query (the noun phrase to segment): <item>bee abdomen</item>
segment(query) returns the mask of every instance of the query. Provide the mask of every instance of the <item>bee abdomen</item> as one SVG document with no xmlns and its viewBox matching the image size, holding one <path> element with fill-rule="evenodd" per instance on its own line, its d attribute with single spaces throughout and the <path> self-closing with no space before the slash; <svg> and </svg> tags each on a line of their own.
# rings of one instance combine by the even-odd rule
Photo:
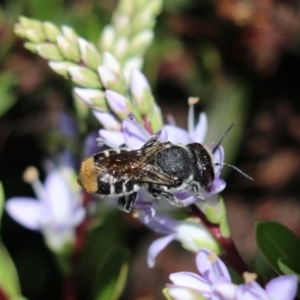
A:
<svg viewBox="0 0 300 300">
<path fill-rule="evenodd" d="M 111 193 L 111 185 L 108 183 L 100 181 L 98 185 L 99 188 L 97 193 L 100 195 L 110 195 Z"/>
</svg>

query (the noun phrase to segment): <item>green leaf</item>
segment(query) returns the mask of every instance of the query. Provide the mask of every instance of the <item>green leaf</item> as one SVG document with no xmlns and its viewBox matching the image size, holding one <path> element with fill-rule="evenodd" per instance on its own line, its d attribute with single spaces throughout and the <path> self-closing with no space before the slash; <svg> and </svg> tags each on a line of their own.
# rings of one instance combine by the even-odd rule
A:
<svg viewBox="0 0 300 300">
<path fill-rule="evenodd" d="M 292 261 L 288 259 L 284 258 L 278 260 L 278 265 L 283 274 L 288 275 L 289 275 L 293 274 L 297 276 L 299 284 L 300 282 L 300 267 L 297 265 Z"/>
<path fill-rule="evenodd" d="M 300 241 L 298 237 L 289 229 L 283 225 L 277 222 L 269 221 L 256 223 L 256 238 L 258 246 L 267 261 L 270 265 L 276 272 L 280 274 L 284 274 L 279 265 L 279 260 L 287 259 L 288 260 L 294 262 L 295 265 L 300 265 Z"/>
<path fill-rule="evenodd" d="M 1 286 L 2 288 L 9 297 L 15 297 L 20 296 L 20 287 L 16 270 L 14 265 L 6 249 L 2 243 L 0 243 L 0 279 Z"/>
<path fill-rule="evenodd" d="M 109 253 L 106 258 L 103 262 L 98 275 L 96 279 L 96 285 L 97 290 L 95 294 L 94 300 L 110 300 L 119 299 L 124 287 L 127 277 L 129 266 L 129 254 L 128 250 L 122 247 L 114 247 Z"/>
</svg>

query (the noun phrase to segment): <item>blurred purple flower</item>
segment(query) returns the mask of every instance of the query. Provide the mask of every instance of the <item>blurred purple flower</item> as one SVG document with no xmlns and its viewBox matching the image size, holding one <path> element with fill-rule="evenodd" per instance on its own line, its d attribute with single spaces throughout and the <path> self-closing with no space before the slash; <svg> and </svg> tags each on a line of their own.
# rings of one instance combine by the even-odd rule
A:
<svg viewBox="0 0 300 300">
<path fill-rule="evenodd" d="M 85 216 L 85 210 L 82 204 L 80 190 L 75 183 L 75 174 L 72 175 L 68 170 L 54 170 L 49 173 L 43 185 L 39 180 L 37 170 L 31 166 L 24 172 L 24 180 L 31 183 L 37 197 L 37 199 L 26 197 L 15 197 L 7 200 L 5 208 L 8 214 L 16 221 L 25 227 L 32 230 L 38 230 L 43 234 L 48 245 L 53 251 L 58 252 L 62 251 L 74 243 L 75 237 L 75 229 L 83 220 Z M 70 183 L 74 181 L 74 186 Z"/>
<path fill-rule="evenodd" d="M 77 124 L 73 118 L 67 113 L 65 112 L 61 112 L 59 116 L 59 123 L 58 121 L 59 128 L 64 136 L 66 136 L 68 139 L 73 140 L 78 136 L 78 128 Z"/>
<path fill-rule="evenodd" d="M 213 253 L 207 249 L 201 249 L 196 256 L 196 265 L 201 275 L 190 272 L 180 272 L 171 274 L 170 277 L 172 284 L 168 284 L 164 292 L 168 299 L 191 299 L 232 300 L 293 300 L 296 295 L 297 289 L 297 277 L 293 275 L 280 276 L 270 281 L 264 290 L 255 280 L 255 274 L 246 273 L 244 276 L 246 283 L 238 286 L 232 283 L 228 270 L 224 263 Z"/>
<path fill-rule="evenodd" d="M 236 290 L 235 299 L 240 300 L 244 299 L 251 300 L 291 300 L 295 299 L 297 291 L 298 283 L 297 277 L 294 275 L 281 275 L 269 281 L 264 290 L 256 281 L 252 281 L 238 286 Z"/>
</svg>

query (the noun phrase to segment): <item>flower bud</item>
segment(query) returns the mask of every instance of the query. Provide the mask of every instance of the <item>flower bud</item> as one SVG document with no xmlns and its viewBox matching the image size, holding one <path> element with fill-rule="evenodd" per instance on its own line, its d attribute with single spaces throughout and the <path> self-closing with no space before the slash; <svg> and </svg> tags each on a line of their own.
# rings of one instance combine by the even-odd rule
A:
<svg viewBox="0 0 300 300">
<path fill-rule="evenodd" d="M 59 35 L 56 40 L 57 41 L 57 45 L 64 58 L 70 61 L 77 62 L 81 61 L 80 60 L 80 56 L 77 44 L 74 44 L 64 37 L 65 36 Z"/>
<path fill-rule="evenodd" d="M 57 46 L 53 44 L 49 43 L 42 43 L 38 45 L 37 44 L 36 49 L 37 53 L 42 57 L 48 60 L 59 61 L 59 60 L 63 60 L 63 57 L 60 52 Z"/>
<path fill-rule="evenodd" d="M 103 51 L 111 51 L 113 48 L 115 40 L 115 31 L 113 27 L 114 26 L 108 25 L 103 28 L 101 38 L 99 44 L 100 47 L 99 48 Z"/>
<path fill-rule="evenodd" d="M 139 55 L 142 53 L 144 53 L 145 49 L 148 47 L 152 40 L 154 35 L 152 30 L 144 30 L 138 34 L 131 40 L 128 51 L 126 52 L 127 56 L 132 56 Z"/>
<path fill-rule="evenodd" d="M 93 70 L 97 70 L 97 68 L 101 63 L 101 58 L 99 53 L 94 44 L 91 43 L 82 38 L 78 38 L 78 42 L 81 58 L 84 64 L 89 68 Z"/>
<path fill-rule="evenodd" d="M 51 61 L 49 62 L 48 63 L 49 67 L 58 74 L 63 76 L 65 77 L 69 77 L 69 68 L 71 67 L 75 67 L 78 65 L 67 61 L 59 61 L 57 62 Z"/>
<path fill-rule="evenodd" d="M 97 110 L 107 112 L 108 110 L 108 105 L 106 99 L 105 94 L 103 91 L 96 89 L 75 88 L 74 88 L 74 93 L 82 100 L 87 104 Z"/>
<path fill-rule="evenodd" d="M 137 105 L 137 107 L 141 114 L 147 115 L 151 110 L 153 108 L 154 100 L 152 95 L 151 92 L 149 84 L 146 78 L 140 71 L 136 70 L 132 70 L 132 74 L 130 82 L 131 84 L 131 92 L 135 101 Z"/>
<path fill-rule="evenodd" d="M 58 27 L 56 27 L 53 23 L 49 22 L 44 22 L 43 24 L 43 28 L 44 30 L 48 41 L 55 43 L 56 41 L 56 37 L 61 34 L 61 33 Z"/>
<path fill-rule="evenodd" d="M 73 81 L 77 84 L 83 87 L 90 88 L 102 88 L 98 75 L 94 72 L 89 69 L 82 67 L 77 66 L 75 67 L 71 67 L 69 68 L 69 72 L 71 76 Z"/>
<path fill-rule="evenodd" d="M 64 37 L 68 39 L 69 41 L 73 43 L 77 43 L 77 41 L 78 37 L 76 33 L 72 27 L 67 26 L 63 25 L 65 26 L 62 26 L 62 30 Z"/>
</svg>

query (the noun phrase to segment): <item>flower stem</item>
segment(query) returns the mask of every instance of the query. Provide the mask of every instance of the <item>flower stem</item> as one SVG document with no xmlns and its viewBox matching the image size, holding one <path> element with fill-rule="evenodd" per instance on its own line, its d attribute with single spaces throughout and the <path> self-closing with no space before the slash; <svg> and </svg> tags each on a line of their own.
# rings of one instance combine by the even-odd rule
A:
<svg viewBox="0 0 300 300">
<path fill-rule="evenodd" d="M 198 218 L 203 225 L 207 228 L 214 237 L 220 244 L 224 250 L 230 261 L 232 266 L 236 271 L 242 275 L 244 272 L 248 271 L 248 269 L 246 265 L 242 259 L 235 246 L 232 239 L 230 238 L 223 237 L 220 231 L 220 228 L 218 224 L 214 224 L 209 221 L 208 220 L 203 212 L 194 204 L 193 203 L 190 207 L 194 216 Z"/>
</svg>

